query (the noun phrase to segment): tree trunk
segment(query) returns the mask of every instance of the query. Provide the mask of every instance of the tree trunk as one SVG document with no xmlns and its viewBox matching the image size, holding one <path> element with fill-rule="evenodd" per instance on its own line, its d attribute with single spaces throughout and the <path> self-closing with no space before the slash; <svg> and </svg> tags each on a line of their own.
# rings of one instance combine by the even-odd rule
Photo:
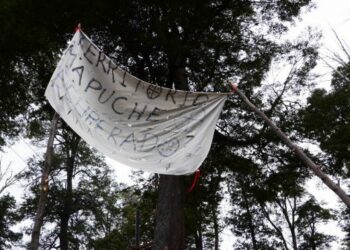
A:
<svg viewBox="0 0 350 250">
<path fill-rule="evenodd" d="M 310 233 L 311 244 L 310 242 L 311 248 L 313 250 L 317 250 L 317 248 L 315 240 L 317 236 L 316 235 L 316 228 L 315 230 L 316 225 L 312 222 L 309 223 L 311 224 L 310 227 L 311 230 Z M 317 220 L 316 219 L 313 214 L 311 215 L 313 219 L 311 220 L 313 221 Z"/>
<path fill-rule="evenodd" d="M 70 165 L 67 165 L 67 186 L 64 203 L 63 206 L 63 210 L 60 216 L 60 232 L 59 236 L 60 242 L 60 249 L 63 250 L 68 250 L 68 234 L 69 220 L 71 215 L 72 199 L 72 186 L 73 168 L 72 164 L 68 164 Z"/>
<path fill-rule="evenodd" d="M 250 102 L 248 98 L 234 85 L 232 85 L 234 92 L 236 92 L 249 107 L 253 112 L 262 118 L 277 135 L 295 154 L 303 163 L 313 171 L 313 173 L 321 179 L 325 185 L 329 187 L 333 192 L 337 194 L 340 199 L 350 208 L 350 198 L 344 190 L 338 185 L 329 178 L 329 176 L 322 171 L 320 166 L 316 165 L 300 148 L 296 145 L 276 126 L 262 111 L 258 110 L 256 106 Z"/>
<path fill-rule="evenodd" d="M 203 243 L 202 230 L 200 225 L 199 224 L 198 228 L 195 233 L 195 244 L 196 250 L 203 250 Z"/>
<path fill-rule="evenodd" d="M 288 211 L 288 207 L 287 202 L 290 204 L 290 203 L 287 197 L 283 197 L 280 199 L 276 199 L 276 202 L 280 209 L 281 209 L 283 216 L 284 216 L 291 234 L 293 250 L 298 250 L 297 237 L 296 232 L 295 221 L 294 217 L 295 217 L 296 201 L 296 199 L 294 196 L 293 200 L 294 200 L 293 204 L 295 204 L 292 208 L 292 206 L 290 206 L 291 210 L 292 211 Z M 289 217 L 290 215 L 292 218 L 291 220 Z"/>
<path fill-rule="evenodd" d="M 181 250 L 185 249 L 184 242 L 184 176 L 160 175 L 159 191 L 159 195 L 157 203 L 155 235 L 153 245 L 153 250 Z"/>
<path fill-rule="evenodd" d="M 68 240 L 68 227 L 69 217 L 71 217 L 67 214 L 62 214 L 60 220 L 61 220 L 60 225 L 60 234 L 59 232 L 60 248 L 62 250 L 68 250 L 69 241 Z"/>
<path fill-rule="evenodd" d="M 160 175 L 158 196 L 155 222 L 156 222 L 154 234 L 154 240 L 152 248 L 154 250 L 180 250 L 185 249 L 184 216 L 184 200 L 185 195 L 184 176 Z M 174 73 L 169 78 L 168 86 L 170 89 L 173 81 L 176 88 L 179 89 L 184 90 L 188 89 L 185 72 L 185 68 L 179 67 L 172 71 Z"/>
<path fill-rule="evenodd" d="M 72 213 L 73 197 L 73 189 L 72 187 L 73 175 L 78 145 L 80 141 L 80 137 L 74 134 L 71 141 L 66 142 L 67 151 L 66 156 L 67 156 L 66 169 L 67 174 L 65 200 L 64 198 L 63 210 L 60 216 L 60 232 L 59 236 L 60 242 L 60 250 L 68 250 L 69 248 L 68 232 L 69 224 L 70 217 Z"/>
<path fill-rule="evenodd" d="M 48 193 L 49 187 L 49 176 L 52 164 L 53 153 L 53 144 L 59 118 L 59 114 L 55 112 L 51 121 L 51 125 L 45 158 L 44 164 L 42 172 L 41 183 L 41 191 L 39 201 L 37 207 L 36 215 L 34 220 L 34 224 L 32 232 L 30 248 L 32 250 L 37 250 L 39 247 L 39 241 L 41 228 L 43 223 L 44 211 L 47 200 Z"/>
<path fill-rule="evenodd" d="M 140 247 L 140 238 L 141 240 L 140 235 L 141 237 L 140 230 L 141 219 L 140 216 L 140 209 L 137 204 L 135 214 L 135 243 L 136 247 Z"/>
<path fill-rule="evenodd" d="M 253 219 L 253 216 L 250 210 L 250 206 L 247 195 L 246 190 L 245 190 L 243 181 L 240 180 L 239 182 L 241 186 L 242 191 L 242 195 L 244 203 L 245 209 L 247 210 L 248 220 L 249 230 L 252 242 L 253 248 L 253 250 L 257 250 L 258 249 L 257 245 L 257 241 L 255 231 L 255 227 Z"/>
<path fill-rule="evenodd" d="M 217 209 L 213 208 L 213 215 L 214 231 L 215 240 L 214 245 L 214 250 L 219 250 L 219 227 L 217 215 L 216 210 Z"/>
</svg>

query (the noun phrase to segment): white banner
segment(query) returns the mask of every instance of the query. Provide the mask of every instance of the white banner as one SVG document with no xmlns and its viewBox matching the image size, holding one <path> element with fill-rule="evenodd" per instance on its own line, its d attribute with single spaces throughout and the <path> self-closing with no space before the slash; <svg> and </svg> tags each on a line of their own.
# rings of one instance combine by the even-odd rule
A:
<svg viewBox="0 0 350 250">
<path fill-rule="evenodd" d="M 89 144 L 104 154 L 119 162 L 136 169 L 156 173 L 178 175 L 193 173 L 205 159 L 209 151 L 217 121 L 228 93 L 196 93 L 165 88 L 145 82 L 129 74 L 115 65 L 106 55 L 99 50 L 83 32 L 77 31 L 69 46 L 63 55 L 50 81 L 45 94 L 49 102 L 67 124 Z"/>
</svg>

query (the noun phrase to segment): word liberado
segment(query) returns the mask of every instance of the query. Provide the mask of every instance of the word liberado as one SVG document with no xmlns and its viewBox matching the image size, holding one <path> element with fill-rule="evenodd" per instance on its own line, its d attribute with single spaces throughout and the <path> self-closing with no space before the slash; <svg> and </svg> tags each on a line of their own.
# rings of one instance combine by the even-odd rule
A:
<svg viewBox="0 0 350 250">
<path fill-rule="evenodd" d="M 116 66 L 106 55 L 99 50 L 83 32 L 77 31 L 68 47 L 61 58 L 46 90 L 45 95 L 49 102 L 66 123 L 89 144 L 104 154 L 117 161 L 133 168 L 155 173 L 179 175 L 192 173 L 199 167 L 206 157 L 209 151 L 217 121 L 227 96 L 223 93 L 196 93 L 165 88 L 142 81 Z"/>
</svg>

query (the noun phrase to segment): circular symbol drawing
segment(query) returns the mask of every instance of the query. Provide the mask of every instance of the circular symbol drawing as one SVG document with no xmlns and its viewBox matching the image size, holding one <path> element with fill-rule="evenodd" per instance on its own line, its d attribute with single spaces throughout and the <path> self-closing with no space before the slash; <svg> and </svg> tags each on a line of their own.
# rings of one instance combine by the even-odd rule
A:
<svg viewBox="0 0 350 250">
<path fill-rule="evenodd" d="M 159 86 L 153 85 L 149 85 L 147 89 L 147 95 L 149 99 L 154 99 L 160 96 L 161 92 L 162 92 L 162 88 Z"/>
<path fill-rule="evenodd" d="M 160 155 L 161 155 L 164 157 L 168 157 L 172 155 L 177 152 L 178 149 L 180 144 L 178 139 L 174 138 L 163 143 L 158 145 L 157 148 L 158 151 Z"/>
</svg>

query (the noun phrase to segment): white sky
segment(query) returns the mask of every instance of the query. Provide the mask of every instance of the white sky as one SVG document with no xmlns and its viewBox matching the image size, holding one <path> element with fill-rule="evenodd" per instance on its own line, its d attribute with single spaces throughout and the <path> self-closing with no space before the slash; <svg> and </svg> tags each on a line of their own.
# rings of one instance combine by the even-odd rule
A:
<svg viewBox="0 0 350 250">
<path fill-rule="evenodd" d="M 326 57 L 331 55 L 331 51 L 345 55 L 341 52 L 339 44 L 334 33 L 334 30 L 345 43 L 350 44 L 350 34 L 349 30 L 350 26 L 350 0 L 315 0 L 317 8 L 308 13 L 304 13 L 302 22 L 298 24 L 295 28 L 291 30 L 290 34 L 297 34 L 308 25 L 322 32 L 320 55 L 324 60 L 331 61 Z M 322 86 L 328 85 L 331 78 L 330 71 L 332 70 L 324 63 L 320 62 L 317 68 L 318 72 L 326 75 L 321 79 L 319 84 Z"/>
<path fill-rule="evenodd" d="M 341 38 L 350 45 L 350 0 L 315 0 L 317 8 L 302 15 L 302 21 L 296 23 L 289 33 L 290 37 L 296 37 L 308 26 L 316 28 L 323 33 L 322 41 L 321 56 L 330 55 L 329 51 L 339 51 L 339 45 L 333 33 L 333 28 Z M 26 167 L 26 160 L 32 155 L 35 150 L 27 141 L 20 140 L 10 148 L 6 148 L 4 152 L 0 152 L 2 167 L 11 164 L 11 168 L 14 173 L 18 172 Z M 326 203 L 328 207 L 334 208 L 339 207 L 339 200 L 333 192 L 324 187 L 319 180 L 315 179 L 307 184 L 308 189 L 318 200 Z M 131 182 L 131 170 L 127 167 L 118 167 L 118 163 L 108 159 L 108 163 L 116 173 L 118 181 L 127 182 Z M 223 240 L 221 247 L 222 250 L 228 250 L 232 249 L 233 239 L 229 229 L 225 229 L 221 236 Z M 341 236 L 342 234 L 336 222 L 329 225 L 323 226 L 324 230 L 328 232 L 332 232 L 336 235 Z M 18 186 L 9 190 L 19 201 L 24 188 Z M 323 74 L 329 73 L 332 71 L 322 63 L 317 67 L 317 71 Z M 328 86 L 331 75 L 327 74 L 320 81 L 321 86 Z M 340 247 L 335 243 L 331 249 L 339 249 Z"/>
</svg>

